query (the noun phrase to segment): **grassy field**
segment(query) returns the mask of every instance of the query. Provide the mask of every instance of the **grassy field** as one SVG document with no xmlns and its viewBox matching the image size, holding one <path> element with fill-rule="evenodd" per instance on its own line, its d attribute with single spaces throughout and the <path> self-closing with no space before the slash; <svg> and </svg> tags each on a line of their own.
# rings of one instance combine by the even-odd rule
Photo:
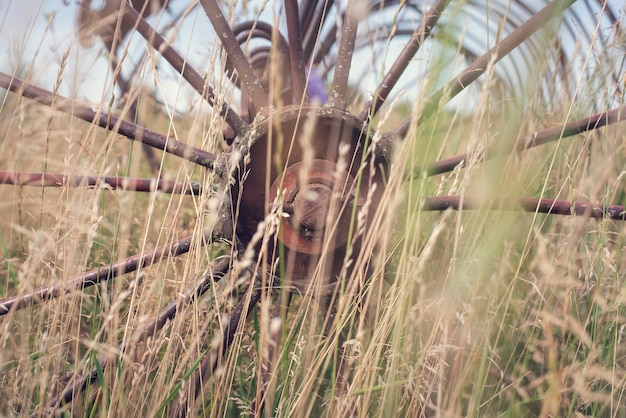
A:
<svg viewBox="0 0 626 418">
<path fill-rule="evenodd" d="M 76 377 L 95 369 L 97 378 L 60 413 L 70 416 L 166 416 L 186 401 L 193 374 L 207 353 L 214 352 L 218 367 L 204 383 L 192 411 L 200 416 L 349 416 L 372 417 L 409 416 L 529 416 L 626 417 L 626 347 L 625 226 L 624 222 L 493 209 L 504 198 L 514 203 L 519 196 L 624 204 L 625 133 L 621 123 L 487 162 L 469 161 L 466 168 L 435 176 L 420 175 L 421 169 L 436 160 L 496 144 L 504 147 L 543 129 L 590 114 L 588 92 L 547 109 L 541 92 L 530 93 L 525 104 L 503 103 L 487 84 L 476 92 L 474 109 L 446 108 L 410 128 L 406 137 L 396 143 L 381 206 L 362 234 L 362 249 L 348 257 L 351 267 L 339 277 L 343 284 L 330 303 L 316 292 L 292 295 L 289 310 L 280 309 L 288 295 L 279 289 L 264 297 L 236 332 L 230 348 L 221 354 L 222 334 L 239 301 L 247 297 L 254 280 L 244 272 L 246 264 L 257 262 L 257 256 L 222 240 L 86 289 L 75 290 L 51 300 L 0 317 L 0 416 L 48 415 L 47 405 Z M 204 184 L 203 194 L 190 196 L 87 188 L 0 185 L 0 298 L 27 294 L 41 286 L 60 285 L 88 271 L 192 235 L 198 245 L 203 232 L 215 227 L 221 191 L 213 173 L 167 155 L 161 161 L 160 178 Z M 13 94 L 6 92 L 0 102 L 0 170 L 152 177 L 139 144 Z M 139 99 L 139 116 L 146 126 L 206 150 L 219 151 L 222 122 L 200 105 L 185 115 L 170 113 L 154 97 L 153 86 L 145 84 L 134 93 Z M 189 290 L 225 255 L 233 258 L 228 274 L 156 332 L 139 341 L 132 340 L 163 308 Z M 423 210 L 424 198 L 447 195 L 472 196 L 482 203 L 480 209 L 437 212 Z M 391 126 L 421 104 L 404 100 L 373 123 L 375 128 Z M 109 95 L 101 100 L 102 111 L 111 111 Z M 355 94 L 355 110 L 364 95 Z M 61 71 L 56 81 L 64 83 L 66 74 Z"/>
</svg>

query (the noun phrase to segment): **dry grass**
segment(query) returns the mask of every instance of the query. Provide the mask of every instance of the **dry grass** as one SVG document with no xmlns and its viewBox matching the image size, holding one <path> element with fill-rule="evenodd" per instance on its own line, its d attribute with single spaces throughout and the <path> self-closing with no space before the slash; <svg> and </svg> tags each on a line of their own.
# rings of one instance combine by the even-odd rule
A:
<svg viewBox="0 0 626 418">
<path fill-rule="evenodd" d="M 445 109 L 420 126 L 413 126 L 404 142 L 398 142 L 381 209 L 364 233 L 362 252 L 350 255 L 354 267 L 341 276 L 344 284 L 335 296 L 336 310 L 330 332 L 325 332 L 325 302 L 318 294 L 295 295 L 288 313 L 282 320 L 272 317 L 282 292 L 262 301 L 243 326 L 212 377 L 205 382 L 197 409 L 202 416 L 236 416 L 250 413 L 264 395 L 266 416 L 597 416 L 626 417 L 626 352 L 625 343 L 624 223 L 509 211 L 465 210 L 436 213 L 422 211 L 422 197 L 449 194 L 481 196 L 486 203 L 502 197 L 530 196 L 623 204 L 624 132 L 619 125 L 433 178 L 406 176 L 428 162 L 486 145 L 523 137 L 556 121 L 575 119 L 584 97 L 540 113 L 540 97 L 531 95 L 531 107 L 501 106 L 484 87 L 471 118 Z M 9 415 L 46 414 L 44 406 L 76 375 L 96 367 L 99 378 L 64 411 L 73 416 L 165 415 L 168 401 L 180 399 L 203 355 L 218 345 L 228 316 L 251 282 L 248 276 L 229 275 L 148 340 L 137 344 L 103 371 L 98 362 L 105 355 L 117 355 L 121 344 L 166 305 L 195 284 L 226 246 L 219 244 L 176 258 L 169 258 L 137 272 L 0 318 L 0 411 Z M 24 294 L 50 283 L 61 283 L 85 271 L 211 228 L 212 175 L 172 157 L 165 157 L 161 175 L 166 178 L 203 181 L 208 191 L 200 196 L 131 193 L 101 189 L 0 186 L 0 297 Z M 0 108 L 1 169 L 85 174 L 149 176 L 138 145 L 9 93 Z M 143 89 L 141 116 L 151 128 L 206 149 L 215 149 L 220 124 L 200 107 L 183 116 L 168 115 Z M 261 391 L 264 375 L 269 389 Z M 100 105 L 107 111 L 109 96 Z"/>
</svg>

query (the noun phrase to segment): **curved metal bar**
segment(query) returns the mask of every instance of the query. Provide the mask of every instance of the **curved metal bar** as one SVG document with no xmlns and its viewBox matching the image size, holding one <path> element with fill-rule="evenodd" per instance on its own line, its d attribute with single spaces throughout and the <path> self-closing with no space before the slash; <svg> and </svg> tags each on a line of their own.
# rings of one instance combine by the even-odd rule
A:
<svg viewBox="0 0 626 418">
<path fill-rule="evenodd" d="M 172 194 L 187 194 L 198 195 L 202 193 L 202 185 L 197 182 L 178 182 L 159 179 L 104 176 L 106 177 L 94 176 L 69 175 L 57 173 L 22 172 L 4 171 L 0 170 L 0 184 L 7 184 L 23 186 L 58 187 L 64 187 L 64 186 L 75 187 L 108 188 L 114 190 L 119 189 L 119 190 L 139 192 L 153 192 L 157 191 Z"/>
<path fill-rule="evenodd" d="M 278 40 L 278 45 L 280 50 L 285 52 L 288 57 L 289 53 L 289 44 L 282 34 L 278 31 L 275 32 L 273 27 L 268 23 L 260 21 L 247 21 L 249 22 L 244 22 L 233 27 L 234 34 L 237 40 L 240 44 L 246 41 L 248 37 L 260 37 L 271 42 Z"/>
<path fill-rule="evenodd" d="M 425 199 L 423 204 L 422 209 L 426 211 L 443 211 L 448 209 L 457 210 L 475 210 L 479 209 L 500 210 L 520 210 L 533 213 L 540 213 L 556 215 L 583 216 L 598 219 L 609 219 L 613 220 L 626 221 L 626 207 L 618 205 L 609 205 L 595 204 L 587 202 L 574 202 L 562 200 L 539 198 L 523 198 L 509 201 L 501 199 L 491 203 L 485 203 L 468 196 L 463 197 L 459 196 L 438 196 Z"/>
<path fill-rule="evenodd" d="M 306 0 L 300 21 L 302 26 L 302 31 L 304 34 L 304 44 L 303 46 L 305 59 L 309 62 L 312 61 L 316 64 L 320 62 L 313 59 L 313 54 L 315 50 L 315 46 L 320 35 L 320 31 L 329 13 L 330 8 L 334 5 L 334 2 L 330 0 L 320 0 L 319 2 L 315 0 Z M 337 31 L 330 31 L 335 33 Z"/>
<path fill-rule="evenodd" d="M 111 115 L 91 109 L 72 100 L 40 88 L 4 73 L 0 71 L 0 86 L 42 104 L 71 115 L 90 123 L 94 123 L 103 128 L 120 134 L 131 140 L 135 140 L 202 166 L 214 169 L 217 156 L 206 151 L 188 145 L 144 127 L 140 126 Z"/>
<path fill-rule="evenodd" d="M 529 38 L 553 18 L 559 15 L 577 0 L 553 1 L 522 24 L 501 41 L 467 67 L 451 81 L 424 101 L 423 109 L 415 123 L 420 124 L 439 108 L 457 95 L 484 73 L 490 63 L 496 63 L 506 56 L 514 49 Z M 397 126 L 387 133 L 399 137 L 405 137 L 411 124 L 412 115 L 401 121 Z"/>
<path fill-rule="evenodd" d="M 214 28 L 216 33 L 220 39 L 227 55 L 232 62 L 237 71 L 242 83 L 250 97 L 254 105 L 261 111 L 269 105 L 269 99 L 262 87 L 260 82 L 242 50 L 236 38 L 230 25 L 225 18 L 215 0 L 200 0 L 200 3 Z"/>
<path fill-rule="evenodd" d="M 212 88 L 203 77 L 188 64 L 185 59 L 178 54 L 165 40 L 127 1 L 123 5 L 123 18 L 127 23 L 132 24 L 141 35 L 157 50 L 188 83 L 212 106 L 219 112 L 229 126 L 234 130 L 237 135 L 242 136 L 246 134 L 248 129 L 247 125 L 227 103 L 220 101 Z"/>
<path fill-rule="evenodd" d="M 84 274 L 70 278 L 59 284 L 42 287 L 30 293 L 6 298 L 0 299 L 0 316 L 6 315 L 11 311 L 19 310 L 60 296 L 78 290 L 88 288 L 101 282 L 106 281 L 151 265 L 170 256 L 177 256 L 189 252 L 198 240 L 192 235 L 172 243 L 142 254 L 132 256 L 120 261 L 96 268 Z M 217 231 L 205 231 L 200 241 L 200 247 L 205 245 L 211 240 L 221 234 Z"/>
<path fill-rule="evenodd" d="M 262 38 L 272 43 L 272 47 L 278 47 L 278 51 L 280 55 L 280 61 L 281 65 L 289 66 L 289 46 L 287 41 L 281 33 L 274 30 L 272 26 L 265 22 L 258 22 L 250 21 L 234 26 L 233 31 L 238 43 L 241 45 L 251 38 Z M 260 46 L 253 49 L 248 52 L 248 60 L 253 69 L 259 69 L 261 64 L 265 63 L 270 55 L 271 50 L 271 46 Z M 236 74 L 236 70 L 231 61 L 227 58 L 225 70 L 229 74 Z M 238 78 L 232 81 L 239 88 L 241 88 Z"/>
<path fill-rule="evenodd" d="M 487 52 L 476 60 L 452 80 L 426 100 L 426 104 L 422 113 L 418 120 L 418 124 L 427 118 L 442 105 L 448 102 L 472 83 L 486 71 L 490 63 L 495 63 L 499 61 L 535 33 L 546 24 L 555 17 L 559 15 L 577 0 L 562 0 L 552 2 L 537 13 L 527 20 L 511 33 Z"/>
</svg>

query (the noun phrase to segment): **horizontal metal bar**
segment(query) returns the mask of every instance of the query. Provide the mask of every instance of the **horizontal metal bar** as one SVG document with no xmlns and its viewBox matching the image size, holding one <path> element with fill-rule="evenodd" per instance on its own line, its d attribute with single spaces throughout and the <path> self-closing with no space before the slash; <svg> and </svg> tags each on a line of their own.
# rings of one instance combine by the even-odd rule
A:
<svg viewBox="0 0 626 418">
<path fill-rule="evenodd" d="M 131 140 L 135 140 L 210 169 L 214 167 L 217 156 L 201 149 L 188 145 L 154 131 L 100 111 L 96 111 L 89 107 L 70 99 L 35 86 L 31 84 L 0 71 L 0 86 L 25 97 L 88 122 L 117 133 Z"/>
<path fill-rule="evenodd" d="M 157 191 L 165 193 L 176 194 L 189 194 L 198 195 L 202 193 L 202 187 L 200 183 L 196 182 L 179 182 L 160 179 L 123 177 L 109 176 L 94 176 L 68 175 L 57 173 L 24 172 L 6 171 L 0 170 L 0 184 L 7 184 L 23 186 L 58 187 L 81 187 L 117 189 L 126 191 L 145 192 L 153 192 Z"/>
<path fill-rule="evenodd" d="M 587 202 L 578 202 L 541 198 L 497 199 L 492 202 L 480 200 L 467 196 L 463 197 L 459 196 L 437 196 L 424 199 L 423 210 L 428 211 L 441 211 L 449 209 L 456 210 L 518 210 L 529 212 L 558 215 L 581 216 L 599 219 L 609 219 L 622 221 L 626 221 L 626 207 L 619 205 L 611 205 L 595 204 Z"/>
</svg>

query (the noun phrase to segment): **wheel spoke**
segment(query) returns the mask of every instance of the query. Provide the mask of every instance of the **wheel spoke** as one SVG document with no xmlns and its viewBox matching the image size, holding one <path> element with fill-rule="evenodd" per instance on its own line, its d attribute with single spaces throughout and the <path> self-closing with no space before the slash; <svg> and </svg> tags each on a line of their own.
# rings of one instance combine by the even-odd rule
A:
<svg viewBox="0 0 626 418">
<path fill-rule="evenodd" d="M 341 30 L 341 36 L 339 40 L 338 58 L 335 64 L 334 76 L 328 104 L 333 107 L 345 110 L 346 106 L 348 80 L 355 44 L 357 34 L 358 22 L 356 7 L 354 2 L 349 0 L 346 5 L 346 9 Z"/>
<path fill-rule="evenodd" d="M 432 6 L 428 12 L 423 15 L 419 27 L 413 32 L 408 41 L 396 60 L 379 85 L 375 92 L 374 99 L 367 102 L 360 114 L 361 120 L 366 120 L 368 116 L 373 117 L 387 98 L 390 92 L 396 84 L 400 77 L 405 71 L 411 61 L 423 43 L 431 34 L 432 30 L 436 25 L 440 17 L 450 2 L 450 0 L 437 0 Z"/>
<path fill-rule="evenodd" d="M 549 22 L 554 18 L 561 15 L 561 13 L 577 0 L 553 1 L 539 12 L 520 25 L 509 35 L 499 42 L 486 53 L 477 59 L 457 76 L 445 86 L 428 99 L 426 107 L 420 120 L 422 120 L 457 95 L 478 78 L 486 71 L 490 63 L 495 63 L 499 61 Z"/>
<path fill-rule="evenodd" d="M 462 167 L 466 165 L 469 160 L 476 160 L 485 161 L 515 151 L 521 151 L 561 139 L 583 133 L 592 130 L 598 129 L 605 126 L 626 120 L 626 107 L 622 107 L 606 112 L 602 112 L 592 116 L 558 126 L 535 132 L 528 138 L 509 145 L 494 144 L 481 152 L 472 154 L 468 153 L 459 155 L 435 162 L 426 168 L 426 174 L 430 176 L 452 171 L 458 167 Z M 421 175 L 421 169 L 417 168 L 413 173 L 417 176 Z"/>
<path fill-rule="evenodd" d="M 154 49 L 158 51 L 187 82 L 212 106 L 217 109 L 228 125 L 234 130 L 237 135 L 242 136 L 247 132 L 247 125 L 228 104 L 219 100 L 214 90 L 200 74 L 187 63 L 185 59 L 176 52 L 157 31 L 152 28 L 149 24 L 128 2 L 123 5 L 124 21 L 134 26 L 144 39 L 151 44 Z"/>
<path fill-rule="evenodd" d="M 260 389 L 250 408 L 254 412 L 255 416 L 263 416 L 266 405 L 273 405 L 273 395 L 275 392 L 277 384 L 276 374 L 278 355 L 280 351 L 280 347 L 283 327 L 287 320 L 287 315 L 293 298 L 293 294 L 285 291 L 273 307 L 272 320 L 280 320 L 281 326 L 277 326 L 270 330 L 268 335 L 265 339 L 264 355 L 262 359 L 260 382 Z"/>
<path fill-rule="evenodd" d="M 305 66 L 302 35 L 300 25 L 299 9 L 297 0 L 284 0 L 289 44 L 290 62 L 293 93 L 296 103 L 300 103 L 304 95 L 306 82 L 305 71 Z"/>
<path fill-rule="evenodd" d="M 330 30 L 326 35 L 320 42 L 315 55 L 313 59 L 313 64 L 316 65 L 320 64 L 329 53 L 332 47 L 336 44 L 337 38 L 337 30 Z"/>
<path fill-rule="evenodd" d="M 0 71 L 0 86 L 42 104 L 71 115 L 90 123 L 94 123 L 101 127 L 120 134 L 131 140 L 135 140 L 207 168 L 214 168 L 217 159 L 216 155 L 188 145 L 143 127 L 102 112 L 93 110 L 70 99 L 40 88 L 4 73 Z"/>
<path fill-rule="evenodd" d="M 254 278 L 249 289 L 239 302 L 230 316 L 229 320 L 224 329 L 222 337 L 222 341 L 218 348 L 210 348 L 204 356 L 198 368 L 193 374 L 188 390 L 189 397 L 181 401 L 174 412 L 171 416 L 182 418 L 187 416 L 187 407 L 192 407 L 202 388 L 202 383 L 206 381 L 213 373 L 218 364 L 218 360 L 228 349 L 235 339 L 235 334 L 240 327 L 242 323 L 249 315 L 260 300 L 263 293 L 261 289 L 257 287 Z"/>
<path fill-rule="evenodd" d="M 254 105 L 261 111 L 269 105 L 269 99 L 254 71 L 236 39 L 231 27 L 222 13 L 220 8 L 215 0 L 200 0 L 200 3 L 221 41 L 225 51 L 228 57 L 232 62 L 244 87 L 249 95 Z"/>
<path fill-rule="evenodd" d="M 266 22 L 254 21 L 249 21 L 238 25 L 233 28 L 233 32 L 236 36 L 237 42 L 241 45 L 253 38 L 260 38 L 272 42 L 272 47 L 264 45 L 256 47 L 249 52 L 249 61 L 253 69 L 265 71 L 266 67 L 272 64 L 272 49 L 276 48 L 277 52 L 278 65 L 272 69 L 280 74 L 278 80 L 289 80 L 290 56 L 290 48 L 288 43 L 282 34 Z M 273 97 L 273 101 L 286 105 L 292 104 L 294 97 L 290 88 L 283 88 L 289 86 L 281 86 L 282 93 L 279 99 Z M 243 113 L 247 111 L 255 111 L 250 106 L 248 97 L 245 90 L 242 90 L 242 117 L 246 118 Z M 236 70 L 233 66 L 231 60 L 226 60 L 226 71 L 232 75 L 237 75 Z M 241 88 L 241 84 L 239 79 L 235 77 L 233 80 L 236 86 Z M 252 119 L 254 115 L 249 115 L 248 119 Z M 270 80 L 262 80 L 266 83 Z"/>
<path fill-rule="evenodd" d="M 525 41 L 554 18 L 558 16 L 577 0 L 553 1 L 519 26 L 487 52 L 477 59 L 443 87 L 425 100 L 425 105 L 420 115 L 415 123 L 420 124 L 442 106 L 451 100 L 485 73 L 490 63 L 496 63 Z M 393 131 L 397 136 L 403 137 L 411 126 L 412 115 L 401 121 Z"/>
<path fill-rule="evenodd" d="M 125 342 L 120 346 L 117 355 L 104 357 L 98 360 L 102 370 L 106 369 L 110 363 L 121 357 L 133 346 L 153 336 L 164 327 L 167 322 L 172 320 L 181 310 L 195 301 L 209 289 L 212 283 L 221 280 L 230 268 L 230 258 L 223 258 L 216 262 L 202 278 L 193 290 L 189 291 L 170 303 L 158 313 L 158 315 L 143 325 Z M 66 404 L 70 403 L 77 395 L 83 392 L 89 384 L 95 382 L 98 376 L 98 370 L 94 367 L 90 373 L 85 373 L 71 380 L 66 386 L 62 393 L 51 400 L 48 406 L 54 411 Z"/>
<path fill-rule="evenodd" d="M 424 200 L 423 206 L 423 210 L 428 211 L 443 211 L 448 209 L 457 210 L 483 210 L 487 209 L 494 210 L 520 210 L 528 212 L 561 215 L 580 216 L 598 219 L 606 219 L 626 221 L 626 207 L 618 205 L 611 205 L 595 204 L 587 202 L 574 202 L 562 200 L 539 198 L 501 199 L 494 202 L 491 200 L 487 206 L 478 200 L 468 196 L 436 196 Z"/>
<path fill-rule="evenodd" d="M 130 83 L 121 75 L 121 63 L 119 63 L 113 51 L 109 52 L 112 54 L 110 64 L 113 76 L 121 92 L 122 97 L 126 96 L 130 98 L 131 90 Z M 160 167 L 160 161 L 156 156 L 152 147 L 146 144 L 142 144 L 142 149 L 153 174 L 158 175 Z M 136 95 L 130 99 L 130 102 L 128 108 L 128 116 L 131 121 L 138 122 L 137 101 L 138 99 Z"/>
<path fill-rule="evenodd" d="M 206 231 L 200 240 L 192 235 L 170 244 L 142 254 L 132 256 L 120 261 L 96 268 L 82 275 L 69 278 L 60 284 L 47 286 L 40 288 L 31 293 L 0 299 L 0 317 L 12 311 L 18 310 L 82 289 L 88 288 L 101 282 L 110 280 L 156 263 L 168 257 L 175 257 L 189 252 L 197 241 L 201 247 L 222 236 L 221 231 L 217 228 L 214 230 Z"/>
<path fill-rule="evenodd" d="M 160 179 L 123 177 L 104 176 L 106 177 L 92 176 L 70 175 L 56 173 L 20 172 L 4 171 L 0 170 L 0 184 L 7 184 L 23 186 L 63 187 L 67 186 L 72 187 L 106 188 L 115 190 L 119 190 L 139 192 L 153 192 L 158 191 L 163 193 L 176 194 L 189 194 L 198 195 L 202 193 L 202 187 L 200 183 L 196 182 L 179 182 Z"/>
</svg>

